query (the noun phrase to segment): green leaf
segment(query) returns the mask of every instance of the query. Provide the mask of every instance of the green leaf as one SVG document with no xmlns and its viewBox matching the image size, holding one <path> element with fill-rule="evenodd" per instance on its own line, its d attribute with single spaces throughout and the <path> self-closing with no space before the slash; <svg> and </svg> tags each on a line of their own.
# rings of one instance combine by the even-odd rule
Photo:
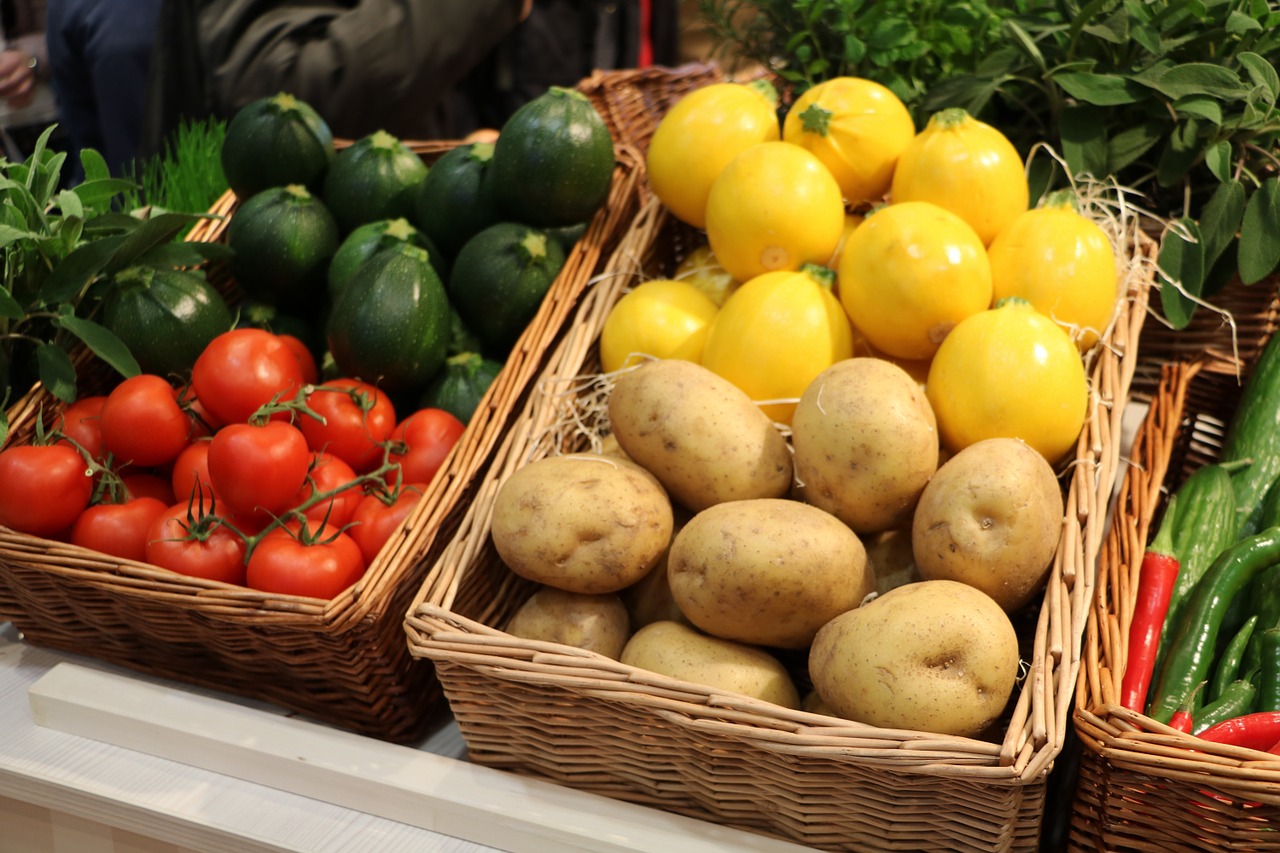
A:
<svg viewBox="0 0 1280 853">
<path fill-rule="evenodd" d="M 1144 97 L 1143 87 L 1134 83 L 1130 78 L 1109 74 L 1100 74 L 1081 72 L 1066 72 L 1053 75 L 1052 79 L 1069 95 L 1087 103 L 1103 106 L 1110 106 L 1134 103 Z"/>
<path fill-rule="evenodd" d="M 42 235 L 32 231 L 17 228 L 8 225 L 0 224 L 0 248 L 3 248 L 21 240 L 38 240 Z"/>
<path fill-rule="evenodd" d="M 1064 109 L 1060 121 L 1060 130 L 1062 153 L 1074 178 L 1086 173 L 1100 178 L 1110 174 L 1107 159 L 1108 150 L 1105 126 L 1097 109 L 1087 106 L 1077 106 Z"/>
<path fill-rule="evenodd" d="M 105 159 L 95 148 L 82 148 L 80 152 L 81 163 L 84 174 L 84 179 L 82 183 L 86 183 L 103 180 L 110 178 L 110 171 Z"/>
<path fill-rule="evenodd" d="M 72 315 L 61 315 L 54 320 L 55 324 L 70 332 L 78 338 L 101 359 L 126 378 L 136 375 L 141 372 L 138 363 L 125 344 L 112 332 L 96 322 Z"/>
<path fill-rule="evenodd" d="M 1280 179 L 1272 177 L 1265 181 L 1249 198 L 1241 222 L 1238 255 L 1239 273 L 1243 284 L 1253 284 L 1267 277 L 1280 262 L 1280 239 L 1275 238 L 1280 232 Z"/>
<path fill-rule="evenodd" d="M 1240 225 L 1245 206 L 1246 194 L 1243 184 L 1237 180 L 1227 180 L 1220 184 L 1202 210 L 1200 215 L 1199 224 L 1203 239 L 1205 259 L 1208 264 L 1215 263 L 1229 244 L 1233 240 Z"/>
<path fill-rule="evenodd" d="M 46 305 L 53 305 L 73 300 L 94 277 L 103 270 L 123 242 L 124 237 L 107 237 L 84 244 L 71 253 L 54 268 L 40 289 L 40 301 Z"/>
<path fill-rule="evenodd" d="M 1169 69 L 1151 85 L 1159 91 L 1174 100 L 1188 96 L 1203 95 L 1229 99 L 1244 98 L 1248 93 L 1248 89 L 1237 72 L 1222 66 L 1209 63 L 1183 63 Z"/>
<path fill-rule="evenodd" d="M 200 215 L 180 213 L 164 213 L 143 221 L 133 232 L 126 236 L 116 252 L 104 269 L 109 273 L 114 273 L 137 262 L 140 257 L 153 247 L 170 241 L 188 225 L 200 219 Z"/>
<path fill-rule="evenodd" d="M 1200 154 L 1198 122 L 1194 119 L 1188 119 L 1177 126 L 1168 138 L 1157 165 L 1157 182 L 1164 187 L 1174 186 L 1184 178 Z"/>
<path fill-rule="evenodd" d="M 1272 64 L 1265 57 L 1253 52 L 1242 52 L 1235 57 L 1250 79 L 1255 85 L 1263 87 L 1268 93 L 1270 101 L 1274 103 L 1280 96 L 1280 75 Z"/>
<path fill-rule="evenodd" d="M 1205 152 L 1205 163 L 1217 179 L 1224 182 L 1231 179 L 1233 162 L 1232 157 L 1232 148 L 1230 142 L 1226 140 L 1221 140 L 1208 148 Z"/>
<path fill-rule="evenodd" d="M 1228 16 L 1225 27 L 1227 33 L 1231 35 L 1242 35 L 1245 33 L 1253 31 L 1261 31 L 1263 28 L 1261 23 L 1256 19 L 1237 10 L 1232 10 Z"/>
<path fill-rule="evenodd" d="M 1122 4 L 1114 13 L 1100 23 L 1086 25 L 1081 31 L 1085 33 L 1112 44 L 1123 45 L 1129 41 L 1129 18 L 1127 10 Z"/>
<path fill-rule="evenodd" d="M 75 192 L 64 190 L 58 194 L 58 205 L 64 216 L 83 219 L 85 214 L 84 207 L 79 196 Z"/>
<path fill-rule="evenodd" d="M 92 181 L 87 180 L 76 186 L 73 190 L 86 208 L 92 208 L 96 209 L 110 202 L 112 198 L 135 187 L 132 181 L 114 178 L 100 178 Z"/>
<path fill-rule="evenodd" d="M 6 289 L 0 286 L 0 318 L 15 320 L 21 320 L 25 315 L 23 308 Z"/>
<path fill-rule="evenodd" d="M 1162 282 L 1160 288 L 1161 304 L 1165 318 L 1174 329 L 1182 329 L 1188 325 L 1196 308 L 1196 302 L 1184 295 L 1183 291 L 1197 298 L 1201 297 L 1204 283 L 1205 267 L 1199 228 L 1193 220 L 1184 217 L 1180 221 L 1195 242 L 1189 241 L 1173 231 L 1166 234 L 1159 252 L 1158 266 L 1168 280 Z"/>
<path fill-rule="evenodd" d="M 1117 174 L 1146 154 L 1155 144 L 1164 138 L 1166 124 L 1159 121 L 1148 121 L 1115 133 L 1109 138 L 1107 144 L 1108 149 L 1107 162 L 1110 173 Z"/>
<path fill-rule="evenodd" d="M 176 241 L 154 247 L 138 259 L 138 263 L 160 268 L 172 268 L 193 267 L 209 260 L 228 260 L 234 254 L 226 244 L 194 241 Z"/>
<path fill-rule="evenodd" d="M 1005 31 L 1011 36 L 1015 44 L 1033 63 L 1042 72 L 1048 71 L 1045 58 L 1036 43 L 1025 30 L 1016 21 L 1009 19 L 1004 22 Z"/>
<path fill-rule="evenodd" d="M 36 347 L 38 375 L 41 382 L 54 397 L 65 402 L 74 402 L 76 398 L 76 372 L 73 364 L 66 351 L 51 343 L 43 342 Z"/>
<path fill-rule="evenodd" d="M 1200 95 L 1181 98 L 1174 102 L 1173 107 L 1179 113 L 1186 116 L 1201 118 L 1219 126 L 1223 124 L 1223 114 L 1220 102 L 1214 98 Z"/>
</svg>

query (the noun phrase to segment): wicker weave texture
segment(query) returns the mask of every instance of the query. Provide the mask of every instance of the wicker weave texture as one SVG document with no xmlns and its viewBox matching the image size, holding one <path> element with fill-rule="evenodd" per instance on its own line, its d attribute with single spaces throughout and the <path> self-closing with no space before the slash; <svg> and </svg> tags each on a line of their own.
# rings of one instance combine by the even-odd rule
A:
<svg viewBox="0 0 1280 853">
<path fill-rule="evenodd" d="M 1111 528 L 1101 556 L 1098 590 L 1087 627 L 1074 719 L 1082 744 L 1081 771 L 1073 805 L 1070 845 L 1072 851 L 1239 850 L 1280 850 L 1280 760 L 1252 750 L 1207 743 L 1176 731 L 1117 703 L 1128 654 L 1128 630 L 1135 605 L 1141 558 L 1166 499 L 1194 469 L 1218 460 L 1226 426 L 1233 416 L 1250 366 L 1230 357 L 1229 331 L 1223 330 L 1201 358 L 1165 364 L 1147 414 L 1133 441 L 1131 461 L 1122 483 Z M 1237 305 L 1256 304 L 1261 294 L 1270 304 L 1258 308 L 1261 317 L 1275 316 L 1276 280 L 1248 290 L 1237 284 L 1229 296 Z M 1259 327 L 1270 319 L 1240 317 L 1239 328 Z M 1268 340 L 1265 335 L 1253 349 L 1255 355 Z"/>
<path fill-rule="evenodd" d="M 616 141 L 632 145 L 642 152 L 647 152 L 648 144 L 660 119 L 680 98 L 696 89 L 725 80 L 721 69 L 715 63 L 692 63 L 673 68 L 658 66 L 617 71 L 598 71 L 579 83 L 577 89 L 587 96 L 604 119 Z"/>
<path fill-rule="evenodd" d="M 521 411 L 531 383 L 581 297 L 636 211 L 642 163 L 633 148 L 620 145 L 609 197 L 567 259 L 563 269 L 478 408 L 466 430 L 414 512 L 356 584 L 330 601 L 272 594 L 186 577 L 144 564 L 117 560 L 80 548 L 0 528 L 0 620 L 11 620 L 29 642 L 98 658 L 136 670 L 269 702 L 351 731 L 391 741 L 416 741 L 425 731 L 440 693 L 431 667 L 416 662 L 404 644 L 403 617 L 420 586 L 433 548 L 451 539 L 457 523 L 453 510 L 464 504 L 515 413 Z M 11 443 L 29 440 L 39 413 L 50 424 L 64 408 L 37 386 L 11 409 Z M 111 379 L 97 364 L 82 363 L 82 391 Z M 209 220 L 192 239 L 222 239 L 227 218 Z M 429 160 L 458 143 L 413 143 L 412 147 Z M 229 294 L 236 291 L 224 268 L 210 270 L 210 279 Z M 234 216 L 235 198 L 228 193 L 213 210 L 222 217 Z"/>
<path fill-rule="evenodd" d="M 1065 474 L 1068 510 L 1057 560 L 1041 606 L 1028 630 L 1028 674 L 993 740 L 981 740 L 888 730 L 773 706 L 645 672 L 590 653 L 515 638 L 498 630 L 534 588 L 505 569 L 491 543 L 488 528 L 499 483 L 532 458 L 588 447 L 592 430 L 563 431 L 569 401 L 592 393 L 582 379 L 599 371 L 595 342 L 609 309 L 629 286 L 669 270 L 694 244 L 695 236 L 650 199 L 617 250 L 539 380 L 525 411 L 515 420 L 453 540 L 430 571 L 405 625 L 412 654 L 432 660 L 474 760 L 605 794 L 834 850 L 1036 850 L 1048 771 L 1063 744 L 1106 508 L 1114 485 L 1121 417 L 1136 359 L 1150 281 L 1148 246 L 1135 258 L 1114 325 L 1088 359 L 1093 391 L 1090 415 L 1074 463 Z"/>
</svg>

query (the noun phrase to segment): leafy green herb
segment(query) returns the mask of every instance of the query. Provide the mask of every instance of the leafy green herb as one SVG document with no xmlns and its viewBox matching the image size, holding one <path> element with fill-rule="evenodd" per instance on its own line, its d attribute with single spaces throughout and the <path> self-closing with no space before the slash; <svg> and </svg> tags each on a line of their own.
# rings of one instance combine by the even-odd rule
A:
<svg viewBox="0 0 1280 853">
<path fill-rule="evenodd" d="M 198 213 L 207 211 L 228 188 L 220 157 L 226 126 L 225 120 L 211 119 L 195 121 L 185 120 L 177 127 L 161 154 L 132 163 L 131 177 L 136 187 L 122 195 L 122 207 L 126 210 L 135 210 L 146 207 L 167 211 Z"/>
<path fill-rule="evenodd" d="M 166 213 L 149 217 L 126 215 L 113 208 L 122 194 L 136 187 L 129 181 L 110 177 L 106 163 L 96 151 L 86 150 L 80 155 L 86 180 L 71 190 L 58 189 L 66 155 L 47 148 L 54 127 L 49 127 L 39 138 L 27 160 L 19 164 L 0 159 L 0 248 L 4 252 L 0 285 L 0 408 L 7 407 L 14 395 L 38 380 L 57 398 L 70 402 L 76 398 L 77 373 L 72 354 L 82 346 L 126 377 L 138 373 L 138 363 L 119 338 L 94 319 L 101 299 L 113 285 L 112 275 L 133 265 L 194 265 L 219 252 L 220 246 L 188 242 L 175 250 L 174 235 L 201 217 L 190 213 Z M 7 414 L 0 410 L 0 444 L 8 432 Z"/>
</svg>

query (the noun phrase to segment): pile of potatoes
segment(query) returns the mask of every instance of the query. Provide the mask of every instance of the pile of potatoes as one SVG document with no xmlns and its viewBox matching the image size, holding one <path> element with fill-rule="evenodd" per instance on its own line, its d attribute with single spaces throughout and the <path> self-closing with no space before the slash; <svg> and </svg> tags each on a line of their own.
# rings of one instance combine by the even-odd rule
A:
<svg viewBox="0 0 1280 853">
<path fill-rule="evenodd" d="M 890 728 L 979 737 L 1002 715 L 1020 669 L 1018 639 L 1009 615 L 1027 605 L 1043 587 L 1061 535 L 1063 495 L 1050 464 L 1017 439 L 988 439 L 943 460 L 934 416 L 918 382 L 892 362 L 855 357 L 835 364 L 815 379 L 798 402 L 789 438 L 737 387 L 694 362 L 654 360 L 619 374 L 607 404 L 613 447 L 602 453 L 551 456 L 526 464 L 503 483 L 495 501 L 491 531 L 496 551 L 514 573 L 543 585 L 505 626 L 512 635 L 575 645 L 657 673 L 774 703 Z"/>
</svg>

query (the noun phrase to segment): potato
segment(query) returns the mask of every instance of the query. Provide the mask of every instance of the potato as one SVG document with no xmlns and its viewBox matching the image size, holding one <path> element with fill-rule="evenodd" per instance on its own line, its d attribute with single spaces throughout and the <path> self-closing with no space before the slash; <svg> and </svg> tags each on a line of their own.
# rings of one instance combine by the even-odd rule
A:
<svg viewBox="0 0 1280 853">
<path fill-rule="evenodd" d="M 595 652 L 617 660 L 630 636 L 629 616 L 619 596 L 615 594 L 596 595 L 567 592 L 544 586 L 534 593 L 511 618 L 506 629 L 507 633 L 520 638 L 559 643 Z"/>
<path fill-rule="evenodd" d="M 773 656 L 761 649 L 705 635 L 684 624 L 660 620 L 637 631 L 628 642 L 620 658 L 622 663 L 678 679 L 752 697 L 797 710 L 800 702 L 797 689 L 785 667 Z"/>
<path fill-rule="evenodd" d="M 743 391 L 702 366 L 682 360 L 656 360 L 620 375 L 609 397 L 608 412 L 612 430 L 625 454 L 659 479 L 674 501 L 695 512 L 724 501 L 785 496 L 793 482 L 791 456 L 785 438 Z"/>
<path fill-rule="evenodd" d="M 857 606 L 875 588 L 875 579 L 867 564 L 865 549 L 855 533 L 833 516 L 807 504 L 783 499 L 759 499 L 718 504 L 695 515 L 674 540 L 668 559 L 669 581 L 674 601 L 693 624 L 709 634 L 736 641 L 792 649 L 805 648 L 821 626 L 839 614 Z"/>
<path fill-rule="evenodd" d="M 586 453 L 538 459 L 517 470 L 501 484 L 494 503 L 491 533 L 496 550 L 503 561 L 516 575 L 566 591 L 595 594 L 616 592 L 636 582 L 650 570 L 667 549 L 674 521 L 670 502 L 658 481 L 638 466 L 622 459 Z"/>
<path fill-rule="evenodd" d="M 621 591 L 620 596 L 629 614 L 631 630 L 635 631 L 653 622 L 667 620 L 688 623 L 687 619 L 674 600 L 669 583 L 668 566 L 669 548 L 647 574 L 637 582 Z M 690 519 L 687 511 L 677 508 L 674 514 L 673 541 Z"/>
<path fill-rule="evenodd" d="M 1017 635 L 1008 616 L 993 599 L 973 587 L 953 581 L 935 580 L 904 585 L 832 620 L 819 631 L 810 650 L 809 672 L 816 690 L 837 716 L 881 727 L 966 736 L 979 735 L 1001 715 L 1015 684 L 1019 663 Z"/>
<path fill-rule="evenodd" d="M 907 524 L 901 527 L 863 537 L 868 559 L 876 581 L 876 592 L 882 594 L 896 587 L 922 580 L 914 561 L 911 526 Z"/>
<path fill-rule="evenodd" d="M 865 357 L 841 360 L 817 376 L 804 391 L 792 421 L 795 472 L 804 500 L 836 516 L 858 533 L 881 532 L 908 522 L 920 495 L 938 465 L 939 437 L 934 413 L 919 384 L 902 367 L 882 359 Z"/>
<path fill-rule="evenodd" d="M 1043 456 L 1022 441 L 1010 438 L 993 438 L 965 447 L 941 466 L 922 495 L 913 520 L 912 547 L 919 573 L 926 580 L 949 579 L 972 585 L 993 597 L 1008 613 L 1022 607 L 1040 591 L 1051 568 L 1061 534 L 1065 511 L 1062 493 L 1052 468 Z"/>
</svg>

